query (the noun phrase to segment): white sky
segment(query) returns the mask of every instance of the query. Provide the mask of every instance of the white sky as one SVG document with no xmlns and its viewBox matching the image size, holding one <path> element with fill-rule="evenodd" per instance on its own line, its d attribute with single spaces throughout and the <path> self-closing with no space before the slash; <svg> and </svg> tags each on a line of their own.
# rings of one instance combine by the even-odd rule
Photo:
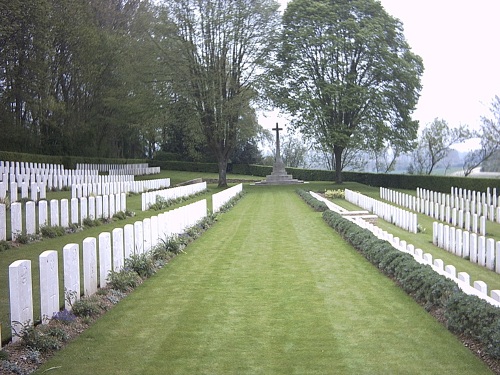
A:
<svg viewBox="0 0 500 375">
<path fill-rule="evenodd" d="M 422 57 L 425 69 L 422 79 L 423 89 L 413 118 L 419 120 L 421 129 L 436 117 L 446 120 L 451 127 L 464 124 L 478 130 L 481 116 L 490 116 L 489 106 L 495 95 L 500 95 L 500 0 L 380 0 L 383 6 L 390 15 L 399 19 L 403 24 L 405 36 L 413 52 Z M 287 121 L 273 113 L 267 119 L 261 116 L 260 121 L 265 128 L 271 128 L 277 121 L 284 125 Z M 287 4 L 288 0 L 279 0 L 283 4 Z"/>
</svg>

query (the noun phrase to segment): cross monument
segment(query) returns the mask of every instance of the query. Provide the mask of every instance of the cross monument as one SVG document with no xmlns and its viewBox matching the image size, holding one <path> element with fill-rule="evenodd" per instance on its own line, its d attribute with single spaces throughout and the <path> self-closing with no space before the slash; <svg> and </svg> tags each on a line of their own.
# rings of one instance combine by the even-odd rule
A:
<svg viewBox="0 0 500 375">
<path fill-rule="evenodd" d="M 295 179 L 290 175 L 287 174 L 284 163 L 281 157 L 280 150 L 280 146 L 279 131 L 284 129 L 278 126 L 278 123 L 276 123 L 276 127 L 271 129 L 276 131 L 276 146 L 275 161 L 273 165 L 273 169 L 271 175 L 266 176 L 266 180 L 261 181 L 256 183 L 256 185 L 271 185 L 292 184 L 303 183 L 303 181 Z"/>
</svg>

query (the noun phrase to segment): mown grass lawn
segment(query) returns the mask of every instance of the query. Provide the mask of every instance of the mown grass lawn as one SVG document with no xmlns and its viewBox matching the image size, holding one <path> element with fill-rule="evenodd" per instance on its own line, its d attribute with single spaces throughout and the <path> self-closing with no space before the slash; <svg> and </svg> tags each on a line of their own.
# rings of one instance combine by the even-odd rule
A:
<svg viewBox="0 0 500 375">
<path fill-rule="evenodd" d="M 487 368 L 450 333 L 348 245 L 314 212 L 295 194 L 294 187 L 245 187 L 249 192 L 230 212 L 222 215 L 218 223 L 157 274 L 148 280 L 40 369 L 37 373 L 64 374 L 414 374 L 488 374 Z"/>
</svg>

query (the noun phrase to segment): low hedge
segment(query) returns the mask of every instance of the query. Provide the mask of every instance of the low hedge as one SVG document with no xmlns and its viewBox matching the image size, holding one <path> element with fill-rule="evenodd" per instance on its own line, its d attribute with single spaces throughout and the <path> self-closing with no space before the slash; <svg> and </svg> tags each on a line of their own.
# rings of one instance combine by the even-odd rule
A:
<svg viewBox="0 0 500 375">
<path fill-rule="evenodd" d="M 312 207 L 315 211 L 322 212 L 327 211 L 328 209 L 327 205 L 323 202 L 318 200 L 312 196 L 309 192 L 306 191 L 301 189 L 297 189 L 297 192 L 300 197 L 305 200 L 308 205 Z"/>
<path fill-rule="evenodd" d="M 409 254 L 397 250 L 386 241 L 379 239 L 368 230 L 362 228 L 329 209 L 323 212 L 323 219 L 357 250 L 386 275 L 396 281 L 401 288 L 429 311 L 438 311 L 442 312 L 449 330 L 459 335 L 463 335 L 480 343 L 487 354 L 496 359 L 500 359 L 500 309 L 475 296 L 468 295 L 461 290 L 456 283 L 434 271 L 430 266 L 419 263 Z M 309 193 L 310 198 L 304 200 L 308 201 L 315 200 Z"/>
</svg>

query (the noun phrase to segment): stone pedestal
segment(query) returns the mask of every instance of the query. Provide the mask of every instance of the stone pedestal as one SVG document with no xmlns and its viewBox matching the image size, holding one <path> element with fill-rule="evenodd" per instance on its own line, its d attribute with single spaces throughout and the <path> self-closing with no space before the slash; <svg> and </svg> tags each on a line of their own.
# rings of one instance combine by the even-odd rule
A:
<svg viewBox="0 0 500 375">
<path fill-rule="evenodd" d="M 273 166 L 273 170 L 271 174 L 266 176 L 266 180 L 263 180 L 254 184 L 257 185 L 272 185 L 293 184 L 299 184 L 304 182 L 298 179 L 294 179 L 292 175 L 287 174 L 284 164 L 281 158 L 282 157 L 278 157 Z"/>
</svg>

